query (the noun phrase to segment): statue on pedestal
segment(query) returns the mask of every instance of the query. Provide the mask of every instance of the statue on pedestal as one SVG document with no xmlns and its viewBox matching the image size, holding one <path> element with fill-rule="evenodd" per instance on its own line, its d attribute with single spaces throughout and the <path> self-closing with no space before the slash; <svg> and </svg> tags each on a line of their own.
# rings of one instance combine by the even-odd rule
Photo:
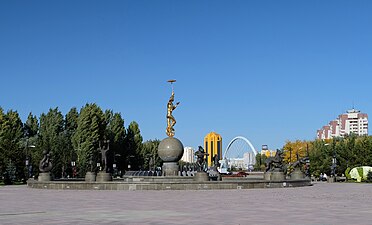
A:
<svg viewBox="0 0 372 225">
<path fill-rule="evenodd" d="M 195 156 L 197 156 L 197 163 L 196 161 L 197 166 L 197 170 L 198 172 L 203 171 L 204 171 L 205 167 L 205 156 L 208 156 L 209 154 L 205 152 L 203 148 L 200 145 L 198 148 L 198 151 L 195 152 Z"/>
<path fill-rule="evenodd" d="M 159 157 L 163 160 L 162 173 L 163 176 L 178 176 L 178 162 L 181 158 L 183 154 L 184 149 L 183 145 L 181 141 L 174 137 L 175 133 L 173 128 L 176 123 L 176 121 L 172 114 L 173 110 L 176 108 L 179 103 L 173 104 L 174 99 L 174 95 L 173 84 L 176 80 L 168 80 L 168 82 L 172 84 L 172 93 L 167 105 L 167 114 L 166 116 L 167 120 L 167 124 L 166 133 L 168 137 L 162 140 L 159 144 L 158 149 L 158 153 Z"/>
<path fill-rule="evenodd" d="M 105 172 L 107 172 L 108 168 L 107 165 L 107 153 L 109 150 L 109 142 L 110 142 L 109 140 L 105 140 L 104 142 L 103 140 L 103 145 L 102 147 L 101 142 L 99 142 L 99 146 L 98 150 L 102 151 L 101 152 L 102 165 L 104 169 L 102 170 Z"/>
<path fill-rule="evenodd" d="M 43 156 L 44 155 L 42 160 L 41 160 L 39 164 L 39 168 L 40 172 L 49 172 L 52 168 L 52 164 L 50 159 L 51 155 L 49 151 L 48 150 L 44 150 L 43 152 Z"/>
<path fill-rule="evenodd" d="M 298 152 L 297 154 L 297 161 L 292 164 L 291 167 L 293 170 L 290 175 L 291 175 L 291 178 L 296 179 L 302 179 L 306 176 L 308 176 L 308 166 L 306 166 L 306 170 L 304 169 L 304 165 L 308 165 L 307 164 L 309 160 L 309 157 L 299 158 Z"/>
<path fill-rule="evenodd" d="M 283 158 L 283 152 L 279 150 L 277 150 L 275 155 L 276 156 L 267 158 L 265 163 L 266 165 L 266 172 L 282 172 L 284 171 Z"/>
</svg>

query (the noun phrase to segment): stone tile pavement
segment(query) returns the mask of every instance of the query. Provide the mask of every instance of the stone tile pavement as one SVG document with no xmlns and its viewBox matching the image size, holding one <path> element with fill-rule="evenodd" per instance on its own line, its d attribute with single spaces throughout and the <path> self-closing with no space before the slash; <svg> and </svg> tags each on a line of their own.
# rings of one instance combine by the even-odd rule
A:
<svg viewBox="0 0 372 225">
<path fill-rule="evenodd" d="M 312 186 L 296 188 L 226 190 L 161 191 L 146 191 L 60 190 L 49 190 L 31 189 L 24 186 L 0 186 L 0 225 L 15 224 L 137 224 L 161 225 L 174 224 L 227 224 L 231 225 L 246 224 L 302 224 L 306 225 L 315 224 L 346 224 L 365 225 L 372 224 L 372 184 L 330 183 L 316 183 Z"/>
</svg>

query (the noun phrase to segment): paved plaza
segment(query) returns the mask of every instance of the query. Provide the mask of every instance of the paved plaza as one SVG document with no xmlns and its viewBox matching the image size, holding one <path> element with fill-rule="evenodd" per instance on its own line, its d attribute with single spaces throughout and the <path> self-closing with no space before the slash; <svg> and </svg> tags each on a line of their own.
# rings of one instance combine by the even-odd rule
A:
<svg viewBox="0 0 372 225">
<path fill-rule="evenodd" d="M 166 191 L 136 191 L 68 190 L 50 190 L 32 189 L 25 186 L 0 186 L 0 224 L 90 224 L 152 224 L 156 225 L 175 224 L 227 224 L 231 225 L 240 224 L 353 224 L 372 224 L 372 184 L 334 183 L 316 183 L 312 186 L 295 188 L 228 190 Z"/>
</svg>

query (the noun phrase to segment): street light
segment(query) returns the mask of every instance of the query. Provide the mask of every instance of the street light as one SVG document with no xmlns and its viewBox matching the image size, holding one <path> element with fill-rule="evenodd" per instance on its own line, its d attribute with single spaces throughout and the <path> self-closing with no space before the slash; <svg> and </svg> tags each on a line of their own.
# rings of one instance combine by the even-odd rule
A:
<svg viewBox="0 0 372 225">
<path fill-rule="evenodd" d="M 335 182 L 336 179 L 336 169 L 337 165 L 336 152 L 335 145 L 333 142 L 332 146 L 333 154 L 332 160 L 331 173 L 331 178 L 332 176 Z M 326 146 L 330 145 L 329 143 L 325 143 L 327 144 L 323 144 Z"/>
<path fill-rule="evenodd" d="M 74 178 L 76 175 L 76 162 L 75 161 L 71 161 L 72 171 L 72 177 Z"/>
<path fill-rule="evenodd" d="M 128 157 L 127 155 L 128 167 L 129 172 L 131 168 L 131 162 L 132 160 L 130 159 L 136 157 L 133 155 L 129 155 Z"/>
<path fill-rule="evenodd" d="M 28 156 L 28 148 L 34 148 L 37 146 L 33 145 L 28 145 L 28 141 L 27 140 L 26 147 L 26 158 L 25 163 L 27 171 L 26 174 L 26 180 L 28 180 L 31 176 L 32 178 L 32 164 L 30 164 L 31 160 L 31 157 Z"/>
<path fill-rule="evenodd" d="M 113 167 L 114 173 L 113 175 L 115 178 L 116 174 L 116 168 L 117 170 L 116 165 L 117 167 L 116 163 L 113 163 Z"/>
</svg>

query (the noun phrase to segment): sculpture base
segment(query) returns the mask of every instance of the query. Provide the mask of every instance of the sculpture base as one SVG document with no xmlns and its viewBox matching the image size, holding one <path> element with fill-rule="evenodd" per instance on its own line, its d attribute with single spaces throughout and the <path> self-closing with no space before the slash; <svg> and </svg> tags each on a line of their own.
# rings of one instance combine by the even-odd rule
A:
<svg viewBox="0 0 372 225">
<path fill-rule="evenodd" d="M 102 171 L 98 173 L 96 177 L 96 182 L 103 182 L 112 181 L 112 177 L 110 173 L 102 172 Z"/>
<path fill-rule="evenodd" d="M 269 180 L 274 181 L 280 181 L 285 180 L 285 176 L 283 172 L 271 172 L 271 179 Z"/>
<path fill-rule="evenodd" d="M 163 174 L 161 175 L 166 176 L 178 176 L 178 171 L 179 167 L 178 166 L 178 162 L 164 162 L 162 168 Z"/>
<path fill-rule="evenodd" d="M 41 172 L 38 177 L 38 181 L 51 181 L 51 176 L 49 172 Z"/>
<path fill-rule="evenodd" d="M 87 172 L 85 176 L 85 181 L 88 182 L 95 182 L 96 180 L 96 174 L 93 172 Z"/>
<path fill-rule="evenodd" d="M 209 177 L 207 173 L 203 172 L 197 172 L 195 176 L 194 177 L 194 181 L 200 182 L 209 181 Z"/>
<path fill-rule="evenodd" d="M 264 180 L 271 180 L 271 172 L 265 172 L 264 175 Z"/>
<path fill-rule="evenodd" d="M 265 180 L 272 181 L 280 181 L 285 180 L 285 176 L 283 172 L 277 172 L 273 171 L 275 172 L 265 172 L 264 177 Z"/>
<path fill-rule="evenodd" d="M 302 171 L 298 170 L 298 171 L 296 170 L 292 172 L 291 175 L 291 180 L 300 180 L 305 178 L 305 175 Z"/>
</svg>

